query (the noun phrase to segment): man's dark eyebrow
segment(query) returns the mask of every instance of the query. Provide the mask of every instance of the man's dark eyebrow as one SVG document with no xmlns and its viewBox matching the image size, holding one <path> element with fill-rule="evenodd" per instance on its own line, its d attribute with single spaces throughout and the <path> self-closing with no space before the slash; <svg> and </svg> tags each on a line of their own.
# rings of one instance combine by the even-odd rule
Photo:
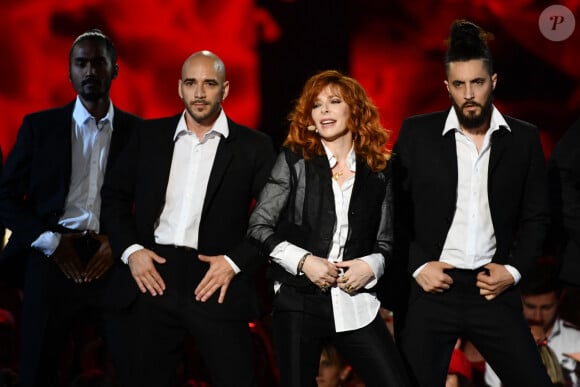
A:
<svg viewBox="0 0 580 387">
<path fill-rule="evenodd" d="M 213 78 L 207 78 L 209 79 L 204 79 L 203 82 L 206 83 L 210 82 L 214 83 L 218 83 L 217 79 Z M 195 78 L 186 78 L 182 80 L 184 81 L 182 82 L 190 82 L 197 81 L 197 79 Z"/>
<path fill-rule="evenodd" d="M 74 56 L 73 55 L 72 60 L 80 61 L 78 60 L 89 61 L 100 60 L 105 59 L 106 61 L 107 57 L 103 55 L 102 55 L 91 57 L 82 55 L 80 56 Z"/>
</svg>

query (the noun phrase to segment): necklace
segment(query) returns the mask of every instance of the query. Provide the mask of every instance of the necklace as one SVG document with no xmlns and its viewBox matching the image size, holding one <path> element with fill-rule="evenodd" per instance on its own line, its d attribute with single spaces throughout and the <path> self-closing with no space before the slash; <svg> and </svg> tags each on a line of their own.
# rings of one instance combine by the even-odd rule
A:
<svg viewBox="0 0 580 387">
<path fill-rule="evenodd" d="M 334 180 L 338 180 L 339 177 L 343 175 L 343 169 L 345 168 L 342 168 L 342 169 L 333 173 L 332 177 Z"/>
</svg>

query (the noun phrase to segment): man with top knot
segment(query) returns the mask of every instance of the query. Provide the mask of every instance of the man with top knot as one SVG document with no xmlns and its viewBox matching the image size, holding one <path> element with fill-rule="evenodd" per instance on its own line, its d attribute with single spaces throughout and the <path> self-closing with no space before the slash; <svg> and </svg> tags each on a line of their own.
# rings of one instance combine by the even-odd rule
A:
<svg viewBox="0 0 580 387">
<path fill-rule="evenodd" d="M 551 385 L 523 314 L 517 285 L 540 254 L 549 219 L 545 164 L 537 128 L 530 124 L 501 114 L 491 101 L 497 81 L 487 43 L 488 34 L 471 22 L 459 20 L 452 23 L 445 61 L 447 79 L 445 84 L 453 106 L 448 110 L 409 118 L 404 121 L 394 150 L 396 251 L 408 260 L 409 297 L 396 322 L 397 340 L 416 386 L 443 386 L 454 345 L 458 337 L 470 340 L 497 372 L 506 386 L 544 387 Z"/>
</svg>

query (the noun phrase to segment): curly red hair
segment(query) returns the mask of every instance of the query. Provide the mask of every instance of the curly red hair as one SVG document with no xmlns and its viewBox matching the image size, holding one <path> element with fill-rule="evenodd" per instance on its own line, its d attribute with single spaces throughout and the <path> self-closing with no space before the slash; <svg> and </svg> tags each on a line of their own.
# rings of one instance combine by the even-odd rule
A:
<svg viewBox="0 0 580 387">
<path fill-rule="evenodd" d="M 354 79 L 334 70 L 327 70 L 314 75 L 306 82 L 301 95 L 296 102 L 294 108 L 288 117 L 290 123 L 288 135 L 283 144 L 294 151 L 301 150 L 303 157 L 309 159 L 315 156 L 325 154 L 319 135 L 313 131 L 307 130 L 309 126 L 314 125 L 311 114 L 315 100 L 323 89 L 329 86 L 340 95 L 350 109 L 350 116 L 347 123 L 347 128 L 352 134 L 356 156 L 363 158 L 370 169 L 376 172 L 384 169 L 390 156 L 390 151 L 386 146 L 389 136 L 387 130 L 381 126 L 377 107 L 373 104 L 360 84 Z"/>
</svg>

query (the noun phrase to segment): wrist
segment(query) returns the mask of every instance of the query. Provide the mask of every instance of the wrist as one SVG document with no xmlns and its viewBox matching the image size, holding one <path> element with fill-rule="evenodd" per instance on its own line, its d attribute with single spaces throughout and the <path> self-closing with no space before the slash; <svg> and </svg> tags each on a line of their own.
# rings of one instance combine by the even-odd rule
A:
<svg viewBox="0 0 580 387">
<path fill-rule="evenodd" d="M 305 253 L 300 259 L 297 266 L 297 273 L 298 275 L 303 273 L 303 267 L 306 260 L 310 253 Z"/>
</svg>

